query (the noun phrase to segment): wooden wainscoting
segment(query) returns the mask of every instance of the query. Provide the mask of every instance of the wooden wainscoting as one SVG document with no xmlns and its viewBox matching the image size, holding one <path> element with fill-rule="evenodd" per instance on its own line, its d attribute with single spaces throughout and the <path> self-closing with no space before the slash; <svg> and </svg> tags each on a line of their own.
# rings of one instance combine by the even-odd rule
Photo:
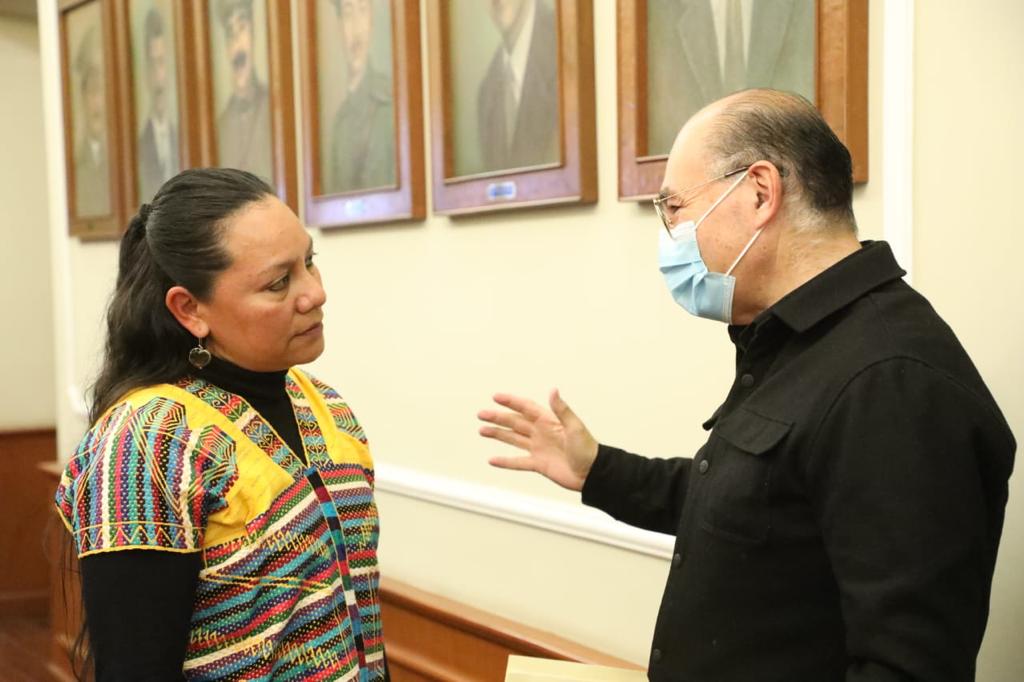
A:
<svg viewBox="0 0 1024 682">
<path fill-rule="evenodd" d="M 396 580 L 383 579 L 380 592 L 387 654 L 393 682 L 501 682 L 504 678 L 508 655 L 516 654 L 636 669 L 641 666 L 608 655 L 566 639 L 416 588 Z M 48 666 L 53 680 L 71 681 L 68 648 L 78 631 L 80 599 L 76 591 L 74 566 L 69 580 L 60 580 L 62 527 L 46 534 L 50 546 L 51 564 L 42 570 L 53 575 L 50 601 L 51 625 L 51 647 Z M 41 467 L 46 489 L 46 512 L 56 517 L 49 502 L 60 475 L 60 467 L 55 463 Z"/>
<path fill-rule="evenodd" d="M 56 682 L 72 682 L 76 679 L 72 673 L 70 652 L 80 629 L 81 619 L 81 598 L 78 584 L 77 561 L 68 543 L 68 535 L 54 507 L 48 504 L 49 522 L 45 535 L 48 574 L 50 587 L 48 595 L 49 635 L 49 648 L 47 652 L 47 668 L 50 674 L 50 679 Z M 42 463 L 39 467 L 48 484 L 48 502 L 52 499 L 64 467 L 56 461 Z"/>
<path fill-rule="evenodd" d="M 637 665 L 599 652 L 563 638 L 419 589 L 395 580 L 383 579 L 380 592 L 386 651 L 393 682 L 500 682 L 504 679 L 508 655 L 514 654 L 638 669 Z"/>
<path fill-rule="evenodd" d="M 54 459 L 56 455 L 56 438 L 54 429 L 0 431 L 0 557 L 4 557 L 0 565 L 0 617 L 44 617 L 47 612 L 49 577 L 48 564 L 44 549 L 44 532 L 50 520 L 54 487 L 49 479 L 39 468 L 40 463 Z"/>
</svg>

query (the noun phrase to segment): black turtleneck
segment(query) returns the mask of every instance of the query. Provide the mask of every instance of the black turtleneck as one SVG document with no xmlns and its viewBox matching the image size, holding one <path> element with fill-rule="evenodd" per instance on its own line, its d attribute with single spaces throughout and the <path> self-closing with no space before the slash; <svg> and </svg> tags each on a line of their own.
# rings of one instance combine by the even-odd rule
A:
<svg viewBox="0 0 1024 682">
<path fill-rule="evenodd" d="M 202 563 L 202 552 L 178 553 L 136 549 L 90 555 L 81 559 L 82 595 L 86 611 L 90 642 L 94 655 L 97 682 L 132 680 L 168 681 L 184 679 L 182 671 L 191 623 L 192 609 Z M 241 396 L 270 424 L 298 457 L 305 462 L 304 450 L 291 403 L 285 389 L 286 372 L 254 372 L 214 357 L 209 365 L 195 374 L 223 389 Z"/>
</svg>

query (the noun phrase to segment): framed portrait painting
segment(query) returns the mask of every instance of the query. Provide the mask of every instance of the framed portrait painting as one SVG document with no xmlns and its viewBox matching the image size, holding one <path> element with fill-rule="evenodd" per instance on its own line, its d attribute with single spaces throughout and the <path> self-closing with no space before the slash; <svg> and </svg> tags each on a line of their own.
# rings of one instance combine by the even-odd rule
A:
<svg viewBox="0 0 1024 682">
<path fill-rule="evenodd" d="M 123 143 L 129 162 L 122 167 L 126 215 L 132 215 L 141 203 L 149 202 L 163 183 L 197 161 L 191 100 L 187 95 L 193 90 L 189 81 L 191 74 L 185 59 L 192 53 L 187 4 L 172 0 L 114 0 L 119 61 L 123 65 L 118 83 L 121 112 Z"/>
<path fill-rule="evenodd" d="M 592 0 L 429 0 L 430 105 L 432 130 L 433 199 L 435 212 L 452 214 L 487 211 L 546 204 L 594 202 L 597 196 Z"/>
<path fill-rule="evenodd" d="M 60 0 L 59 11 L 65 141 L 65 160 L 67 173 L 69 228 L 71 234 L 84 238 L 114 238 L 120 235 L 125 221 L 122 178 L 117 171 L 122 161 L 121 144 L 117 134 L 119 124 L 115 75 L 117 67 L 114 46 L 114 12 L 110 0 Z"/>
<path fill-rule="evenodd" d="M 203 165 L 237 168 L 253 173 L 270 183 L 282 201 L 298 212 L 294 103 L 291 49 L 291 3 L 274 0 L 190 0 L 194 27 L 199 152 Z"/>
<path fill-rule="evenodd" d="M 636 200 L 654 197 L 659 190 L 669 150 L 676 135 L 687 119 L 708 103 L 738 90 L 756 86 L 797 92 L 816 104 L 828 123 L 852 152 L 854 181 L 867 181 L 867 0 L 782 0 L 767 2 L 748 0 L 618 0 L 619 199 Z"/>
<path fill-rule="evenodd" d="M 425 212 L 421 76 L 418 0 L 299 0 L 300 69 L 303 110 L 304 194 L 305 222 L 311 226 L 328 227 L 424 218 Z"/>
</svg>

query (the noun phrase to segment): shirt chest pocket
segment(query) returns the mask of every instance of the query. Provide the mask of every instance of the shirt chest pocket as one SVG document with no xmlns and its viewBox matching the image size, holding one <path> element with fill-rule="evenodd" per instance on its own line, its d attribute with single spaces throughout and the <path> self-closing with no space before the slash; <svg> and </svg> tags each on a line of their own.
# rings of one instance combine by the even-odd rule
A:
<svg viewBox="0 0 1024 682">
<path fill-rule="evenodd" d="M 740 407 L 717 423 L 712 433 L 710 447 L 706 449 L 706 464 L 702 461 L 696 464 L 699 475 L 708 476 L 705 484 L 704 511 L 701 523 L 704 530 L 725 539 L 746 544 L 758 544 L 767 541 L 771 527 L 770 484 L 779 446 L 791 429 L 791 424 L 766 417 Z"/>
</svg>

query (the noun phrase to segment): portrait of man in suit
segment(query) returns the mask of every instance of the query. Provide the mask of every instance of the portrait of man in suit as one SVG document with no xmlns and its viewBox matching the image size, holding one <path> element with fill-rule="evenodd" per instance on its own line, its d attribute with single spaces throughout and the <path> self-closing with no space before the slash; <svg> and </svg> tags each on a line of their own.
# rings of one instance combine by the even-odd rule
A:
<svg viewBox="0 0 1024 682">
<path fill-rule="evenodd" d="M 553 5 L 547 0 L 488 0 L 490 15 L 500 34 L 500 42 L 494 51 L 477 93 L 477 122 L 482 168 L 483 172 L 534 166 L 558 162 L 560 158 L 558 66 L 556 20 Z"/>
<path fill-rule="evenodd" d="M 150 7 L 145 15 L 141 45 L 145 63 L 145 84 L 148 94 L 148 111 L 138 140 L 137 153 L 139 202 L 148 202 L 165 181 L 180 171 L 178 136 L 175 112 L 170 111 L 171 90 L 175 88 L 174 79 L 170 72 L 174 54 L 174 42 L 167 29 L 167 24 L 161 12 L 155 7 Z"/>
<path fill-rule="evenodd" d="M 255 24 L 253 0 L 219 0 L 210 8 L 223 30 L 222 60 L 215 64 L 215 88 L 220 91 L 219 101 L 225 99 L 224 90 L 229 93 L 218 115 L 216 124 L 217 156 L 218 165 L 245 170 L 273 183 L 273 175 L 270 102 L 267 84 L 260 76 L 260 66 L 265 74 L 267 67 L 265 26 Z M 263 50 L 257 50 L 257 44 L 263 46 Z"/>
<path fill-rule="evenodd" d="M 376 0 L 333 0 L 346 75 L 343 94 L 330 126 L 329 149 L 322 156 L 322 190 L 325 194 L 351 192 L 395 186 L 397 173 L 392 69 L 378 67 L 372 57 L 375 39 L 388 41 L 386 53 L 390 55 L 390 9 Z M 381 20 L 386 31 L 374 31 L 375 20 Z M 331 87 L 325 83 L 320 87 Z"/>
<path fill-rule="evenodd" d="M 703 106 L 728 94 L 745 88 L 764 87 L 795 92 L 814 102 L 815 44 L 815 0 L 649 0 L 647 22 L 647 91 L 648 154 L 667 154 L 680 127 Z"/>
<path fill-rule="evenodd" d="M 77 86 L 77 96 L 74 101 L 77 139 L 74 148 L 74 178 L 75 214 L 80 217 L 95 217 L 108 215 L 111 211 L 109 154 L 107 136 L 106 88 L 100 44 L 99 12 L 87 13 L 93 7 L 87 7 L 72 14 L 69 20 L 69 32 L 74 36 L 77 20 L 85 25 L 81 39 L 76 46 L 72 37 L 71 51 L 74 56 L 73 73 Z"/>
</svg>

